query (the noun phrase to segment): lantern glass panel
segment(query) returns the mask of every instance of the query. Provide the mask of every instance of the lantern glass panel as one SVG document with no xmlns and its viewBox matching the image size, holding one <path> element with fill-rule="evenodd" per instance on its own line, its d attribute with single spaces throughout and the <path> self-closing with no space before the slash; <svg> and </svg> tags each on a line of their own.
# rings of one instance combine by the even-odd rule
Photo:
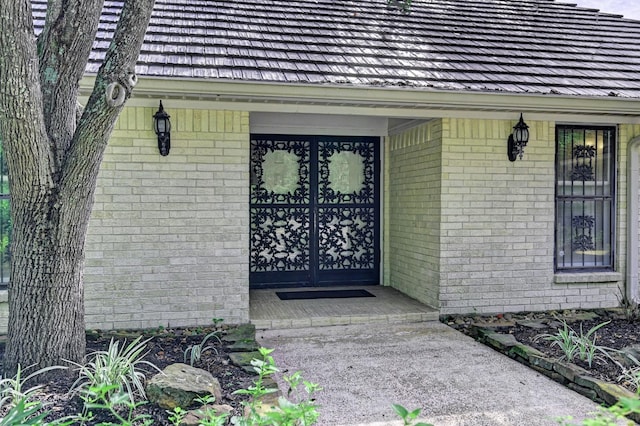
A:
<svg viewBox="0 0 640 426">
<path fill-rule="evenodd" d="M 529 133 L 527 129 L 525 128 L 520 127 L 516 126 L 516 127 L 513 134 L 514 136 L 514 140 L 518 143 L 526 143 L 528 140 Z"/>
<path fill-rule="evenodd" d="M 156 132 L 159 133 L 166 133 L 167 129 L 165 128 L 167 127 L 166 122 L 167 121 L 166 118 L 162 117 L 160 117 L 156 119 Z"/>
</svg>

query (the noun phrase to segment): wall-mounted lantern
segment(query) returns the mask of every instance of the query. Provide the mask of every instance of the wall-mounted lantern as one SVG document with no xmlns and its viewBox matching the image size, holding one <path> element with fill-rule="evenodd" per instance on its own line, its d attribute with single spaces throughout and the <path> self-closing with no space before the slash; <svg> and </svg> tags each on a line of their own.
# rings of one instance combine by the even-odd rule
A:
<svg viewBox="0 0 640 426">
<path fill-rule="evenodd" d="M 170 146 L 170 136 L 171 124 L 169 118 L 171 117 L 164 110 L 162 102 L 160 100 L 159 109 L 153 116 L 154 120 L 154 129 L 156 134 L 158 138 L 158 147 L 159 151 L 162 156 L 166 156 L 169 154 Z"/>
<path fill-rule="evenodd" d="M 513 133 L 509 136 L 508 141 L 507 153 L 510 161 L 515 161 L 518 156 L 521 160 L 523 158 L 524 150 L 528 142 L 529 138 L 529 126 L 523 121 L 523 117 L 521 112 L 520 118 L 518 122 L 513 129 Z"/>
</svg>

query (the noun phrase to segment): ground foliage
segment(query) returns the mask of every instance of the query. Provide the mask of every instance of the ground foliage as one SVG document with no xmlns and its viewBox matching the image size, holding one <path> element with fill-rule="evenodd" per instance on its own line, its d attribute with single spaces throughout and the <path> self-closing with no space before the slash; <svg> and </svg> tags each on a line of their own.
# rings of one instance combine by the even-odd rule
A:
<svg viewBox="0 0 640 426">
<path fill-rule="evenodd" d="M 579 334 L 581 329 L 585 333 L 602 323 L 610 321 L 595 332 L 595 340 L 596 344 L 606 349 L 611 357 L 600 357 L 590 366 L 585 362 L 575 359 L 573 363 L 587 370 L 592 376 L 608 382 L 620 384 L 632 391 L 636 391 L 632 383 L 622 378 L 623 369 L 616 361 L 621 360 L 618 351 L 640 344 L 640 318 L 623 309 L 613 310 L 581 311 L 572 310 L 555 312 L 508 314 L 503 314 L 488 316 L 464 316 L 446 319 L 447 323 L 458 330 L 471 335 L 473 326 L 489 327 L 500 333 L 513 335 L 517 341 L 540 351 L 554 359 L 563 359 L 563 352 L 549 340 L 543 339 L 541 335 L 552 335 L 562 328 L 564 321 Z M 535 328 L 523 324 L 532 323 L 540 324 L 544 328 Z M 592 314 L 597 314 L 594 319 L 581 319 Z"/>
<path fill-rule="evenodd" d="M 243 411 L 242 402 L 247 400 L 247 396 L 234 394 L 236 390 L 248 388 L 256 376 L 231 363 L 229 359 L 230 350 L 227 343 L 210 338 L 206 345 L 214 348 L 204 352 L 200 360 L 194 363 L 194 367 L 201 368 L 208 371 L 219 380 L 222 388 L 223 400 L 215 403 L 231 405 L 234 409 L 232 415 L 241 415 Z M 162 369 L 171 364 L 185 362 L 184 353 L 190 346 L 200 344 L 206 334 L 217 330 L 199 327 L 195 328 L 158 329 L 148 330 L 143 333 L 145 339 L 152 338 L 147 344 L 148 353 L 143 359 Z M 77 376 L 57 378 L 55 382 L 47 383 L 37 397 L 51 413 L 46 419 L 49 421 L 82 412 L 82 402 L 79 397 L 70 395 L 68 391 Z M 106 350 L 112 338 L 132 342 L 141 332 L 118 331 L 104 333 L 94 332 L 87 334 L 87 354 L 100 350 Z M 135 414 L 150 414 L 154 425 L 170 425 L 167 412 L 155 404 L 148 403 L 136 408 Z M 96 421 L 109 421 L 110 419 L 105 412 L 97 416 Z M 0 344 L 0 360 L 4 354 L 4 344 Z M 147 381 L 157 372 L 147 371 Z M 191 361 L 187 355 L 187 365 Z"/>
</svg>

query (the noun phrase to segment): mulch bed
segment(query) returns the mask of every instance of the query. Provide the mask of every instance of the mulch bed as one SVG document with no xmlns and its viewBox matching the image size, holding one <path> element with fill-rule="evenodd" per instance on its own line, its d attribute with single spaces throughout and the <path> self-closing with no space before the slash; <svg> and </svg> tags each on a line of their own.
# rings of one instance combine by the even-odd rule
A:
<svg viewBox="0 0 640 426">
<path fill-rule="evenodd" d="M 599 310 L 595 311 L 571 311 L 536 313 L 509 314 L 490 316 L 463 316 L 447 318 L 444 322 L 466 334 L 472 335 L 472 326 L 489 327 L 500 333 L 513 335 L 517 341 L 540 351 L 550 358 L 557 359 L 563 359 L 563 352 L 556 346 L 552 346 L 551 342 L 539 336 L 545 334 L 556 334 L 559 328 L 563 329 L 562 320 L 567 321 L 568 325 L 579 334 L 582 326 L 582 331 L 585 335 L 592 328 L 606 321 L 611 321 L 595 332 L 596 344 L 614 350 L 620 350 L 640 344 L 640 318 L 630 315 L 623 310 Z M 576 358 L 573 363 L 587 370 L 593 376 L 604 381 L 620 384 L 633 392 L 637 391 L 632 383 L 621 378 L 623 369 L 611 360 L 604 357 L 595 360 L 591 366 Z M 545 327 L 539 328 L 523 325 L 531 322 Z M 581 319 L 592 314 L 598 315 L 593 319 Z M 618 360 L 620 356 L 611 351 L 611 353 Z"/>
<path fill-rule="evenodd" d="M 216 404 L 227 404 L 234 408 L 232 415 L 241 415 L 243 411 L 242 404 L 246 396 L 232 394 L 239 389 L 244 389 L 251 385 L 256 376 L 232 364 L 229 359 L 230 350 L 227 343 L 209 339 L 206 346 L 214 346 L 218 353 L 211 350 L 204 352 L 200 361 L 195 363 L 194 367 L 201 368 L 210 372 L 222 385 L 223 401 L 216 401 Z M 195 329 L 181 328 L 183 329 L 155 330 L 144 334 L 144 338 L 152 338 L 147 345 L 148 353 L 144 358 L 161 370 L 172 363 L 184 363 L 184 352 L 191 345 L 200 344 L 207 333 L 216 330 L 199 328 Z M 82 401 L 77 397 L 71 397 L 68 392 L 76 377 L 64 377 L 45 386 L 40 395 L 40 399 L 51 413 L 47 420 L 51 420 L 82 412 Z M 88 334 L 87 343 L 87 354 L 107 348 L 111 339 L 131 341 L 136 337 L 135 332 L 101 333 Z M 155 404 L 149 403 L 136 409 L 135 414 L 147 414 L 152 417 L 154 425 L 170 425 L 167 412 Z M 100 414 L 97 420 L 102 421 L 110 420 L 106 415 Z M 4 355 L 4 345 L 0 345 L 0 361 Z M 149 371 L 146 376 L 149 380 L 157 372 Z M 222 327 L 222 336 L 226 327 Z"/>
</svg>

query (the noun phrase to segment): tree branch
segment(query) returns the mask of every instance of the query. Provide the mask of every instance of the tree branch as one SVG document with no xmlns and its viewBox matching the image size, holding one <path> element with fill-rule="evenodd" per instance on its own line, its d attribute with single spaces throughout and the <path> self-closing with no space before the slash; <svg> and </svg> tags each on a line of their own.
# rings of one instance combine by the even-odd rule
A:
<svg viewBox="0 0 640 426">
<path fill-rule="evenodd" d="M 83 181 L 95 181 L 104 151 L 116 121 L 137 80 L 135 73 L 135 67 L 154 5 L 154 0 L 125 0 L 112 41 L 106 53 L 104 61 L 98 72 L 93 90 L 78 124 L 63 170 L 63 181 L 68 190 Z"/>
<path fill-rule="evenodd" d="M 75 107 L 77 101 L 78 85 L 84 73 L 95 37 L 104 0 L 49 0 L 47 7 L 47 12 L 44 29 L 38 38 L 38 49 L 40 81 L 43 98 L 43 106 L 45 121 L 52 149 L 55 154 L 57 166 L 61 164 L 70 145 L 76 128 L 75 114 L 69 114 Z"/>
<path fill-rule="evenodd" d="M 31 5 L 30 0 L 0 0 L 0 78 L 0 132 L 5 148 L 10 175 L 11 192 L 15 195 L 14 202 L 21 202 L 20 198 L 40 197 L 53 186 L 51 179 L 53 160 L 48 142 L 43 111 L 36 51 Z"/>
</svg>

